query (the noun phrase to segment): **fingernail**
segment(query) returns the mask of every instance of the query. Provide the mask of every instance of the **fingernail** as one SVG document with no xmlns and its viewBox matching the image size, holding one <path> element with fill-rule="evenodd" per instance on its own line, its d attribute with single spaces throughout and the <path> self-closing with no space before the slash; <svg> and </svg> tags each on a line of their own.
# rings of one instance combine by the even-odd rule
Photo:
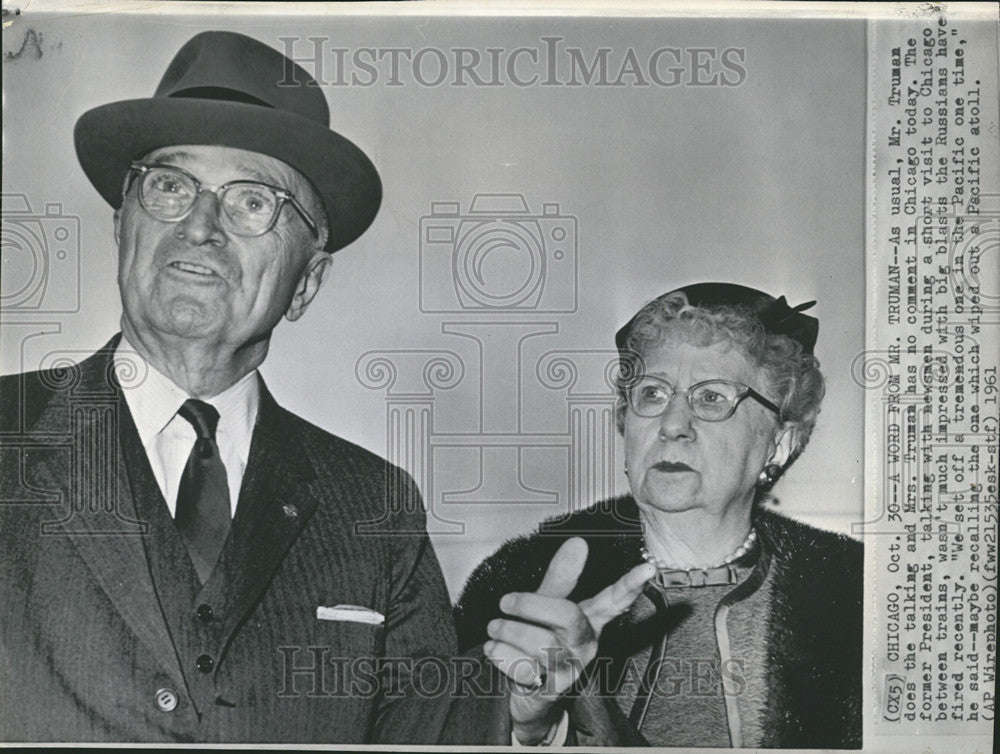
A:
<svg viewBox="0 0 1000 754">
<path fill-rule="evenodd" d="M 506 595 L 501 598 L 499 605 L 501 609 L 505 611 L 509 610 L 512 606 L 513 599 L 510 595 Z"/>
<path fill-rule="evenodd" d="M 498 631 L 500 624 L 500 620 L 491 620 L 488 624 L 487 629 L 488 635 L 492 636 Z"/>
</svg>

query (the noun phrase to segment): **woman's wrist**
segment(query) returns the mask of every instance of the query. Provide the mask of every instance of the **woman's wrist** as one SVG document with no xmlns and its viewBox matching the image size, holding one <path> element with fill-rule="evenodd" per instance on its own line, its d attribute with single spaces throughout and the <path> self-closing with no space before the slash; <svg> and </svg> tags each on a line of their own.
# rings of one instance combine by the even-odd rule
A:
<svg viewBox="0 0 1000 754">
<path fill-rule="evenodd" d="M 542 710 L 530 719 L 522 721 L 512 720 L 512 732 L 520 744 L 528 746 L 541 744 L 549 737 L 553 730 L 560 722 L 565 710 L 565 700 L 561 698 L 547 705 L 547 709 Z"/>
</svg>

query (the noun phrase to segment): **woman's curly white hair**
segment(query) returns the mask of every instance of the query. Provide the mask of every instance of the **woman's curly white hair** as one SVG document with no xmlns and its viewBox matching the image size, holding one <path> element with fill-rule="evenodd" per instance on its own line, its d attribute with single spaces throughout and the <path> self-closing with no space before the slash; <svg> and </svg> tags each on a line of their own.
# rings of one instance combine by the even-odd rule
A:
<svg viewBox="0 0 1000 754">
<path fill-rule="evenodd" d="M 616 420 L 619 433 L 623 433 L 627 405 L 626 390 L 631 378 L 643 372 L 642 359 L 670 338 L 705 347 L 720 341 L 728 341 L 764 373 L 767 383 L 765 390 L 775 397 L 781 412 L 779 421 L 796 424 L 795 446 L 782 472 L 802 453 L 813 431 L 825 391 L 824 379 L 815 355 L 803 352 L 801 344 L 786 335 L 769 333 L 755 314 L 748 307 L 724 305 L 705 307 L 691 307 L 684 292 L 673 292 L 647 303 L 634 318 L 621 352 Z"/>
</svg>

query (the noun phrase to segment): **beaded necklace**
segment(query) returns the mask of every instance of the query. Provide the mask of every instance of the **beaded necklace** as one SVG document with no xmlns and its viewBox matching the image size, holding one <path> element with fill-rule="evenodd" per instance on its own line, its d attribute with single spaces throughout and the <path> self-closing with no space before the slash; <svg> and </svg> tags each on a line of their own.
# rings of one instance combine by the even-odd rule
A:
<svg viewBox="0 0 1000 754">
<path fill-rule="evenodd" d="M 752 527 L 742 544 L 720 562 L 710 566 L 694 568 L 684 568 L 671 564 L 652 555 L 644 543 L 641 549 L 643 559 L 655 566 L 660 570 L 669 571 L 694 570 L 708 570 L 725 566 L 737 561 L 753 549 L 757 538 L 756 530 Z"/>
</svg>

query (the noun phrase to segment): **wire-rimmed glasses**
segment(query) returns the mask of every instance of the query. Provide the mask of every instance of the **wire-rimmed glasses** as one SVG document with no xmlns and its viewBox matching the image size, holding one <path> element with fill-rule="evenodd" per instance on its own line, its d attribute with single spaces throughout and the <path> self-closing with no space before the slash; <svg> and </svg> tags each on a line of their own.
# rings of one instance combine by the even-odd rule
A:
<svg viewBox="0 0 1000 754">
<path fill-rule="evenodd" d="M 252 237 L 263 235 L 273 228 L 283 206 L 287 203 L 295 210 L 306 224 L 315 238 L 320 238 L 316 223 L 291 192 L 283 188 L 254 180 L 235 180 L 216 187 L 203 184 L 191 174 L 178 167 L 164 164 L 132 162 L 128 178 L 123 189 L 123 195 L 127 193 L 136 175 L 139 179 L 138 192 L 140 204 L 152 217 L 165 222 L 178 222 L 189 214 L 202 191 L 212 191 L 217 197 L 216 210 L 220 223 L 225 230 L 239 236 Z"/>
</svg>

